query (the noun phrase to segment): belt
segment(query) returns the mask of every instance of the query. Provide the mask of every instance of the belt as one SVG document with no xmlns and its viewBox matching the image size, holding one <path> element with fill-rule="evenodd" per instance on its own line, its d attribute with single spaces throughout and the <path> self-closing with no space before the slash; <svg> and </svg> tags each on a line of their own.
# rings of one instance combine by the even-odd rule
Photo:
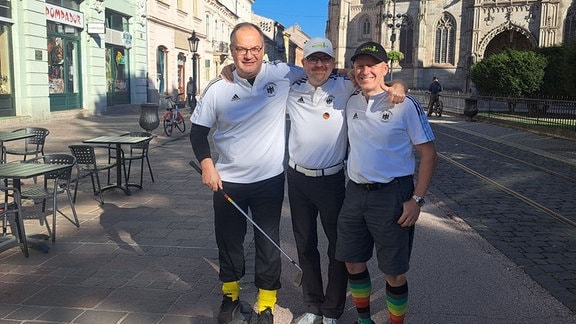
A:
<svg viewBox="0 0 576 324">
<path fill-rule="evenodd" d="M 387 185 L 389 184 L 385 183 L 358 183 L 352 182 L 356 185 L 367 191 L 381 190 Z"/>
<path fill-rule="evenodd" d="M 328 176 L 336 174 L 342 170 L 343 168 L 343 164 L 342 162 L 336 165 L 323 169 L 311 169 L 305 168 L 299 165 L 295 164 L 295 162 L 291 160 L 289 160 L 289 166 L 298 172 L 310 177 L 313 177 Z"/>
<path fill-rule="evenodd" d="M 412 179 L 413 175 L 407 175 L 409 176 L 404 176 L 393 178 L 390 182 L 386 183 L 358 183 L 351 181 L 350 182 L 358 186 L 367 191 L 381 190 L 392 184 L 398 183 L 400 181 L 409 181 L 407 180 L 413 181 Z"/>
</svg>

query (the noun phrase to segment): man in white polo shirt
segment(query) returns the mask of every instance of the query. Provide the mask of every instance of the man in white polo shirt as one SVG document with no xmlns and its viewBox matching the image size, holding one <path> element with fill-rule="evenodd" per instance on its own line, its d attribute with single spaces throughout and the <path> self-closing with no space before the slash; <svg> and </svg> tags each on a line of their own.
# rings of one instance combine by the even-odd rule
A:
<svg viewBox="0 0 576 324">
<path fill-rule="evenodd" d="M 358 314 L 358 324 L 371 324 L 370 302 L 371 280 L 366 264 L 375 250 L 379 268 L 384 274 L 386 282 L 386 302 L 392 324 L 403 324 L 408 304 L 408 287 L 406 275 L 408 270 L 414 235 L 414 229 L 437 163 L 437 156 L 434 143 L 434 136 L 424 110 L 417 100 L 409 96 L 403 103 L 394 105 L 388 102 L 388 94 L 381 90 L 381 84 L 389 70 L 387 53 L 379 43 L 368 42 L 359 46 L 351 58 L 356 80 L 361 89 L 350 97 L 346 106 L 346 116 L 350 146 L 347 170 L 350 180 L 347 185 L 344 201 L 338 222 L 338 238 L 336 250 L 337 259 L 345 262 L 349 275 L 349 289 Z M 416 161 L 414 151 L 420 156 L 416 184 L 414 180 Z"/>
<path fill-rule="evenodd" d="M 287 171 L 288 190 L 292 223 L 298 253 L 299 263 L 303 271 L 302 283 L 303 299 L 306 312 L 295 321 L 296 324 L 336 323 L 344 311 L 348 276 L 344 263 L 335 259 L 335 253 L 338 215 L 344 198 L 345 180 L 343 163 L 347 149 L 347 132 L 345 116 L 346 101 L 355 89 L 353 84 L 348 77 L 332 73 L 335 66 L 332 42 L 324 38 L 312 38 L 304 46 L 302 63 L 307 77 L 292 84 L 287 103 L 287 111 L 290 117 L 289 150 L 289 167 Z M 318 246 L 317 225 L 318 217 L 328 241 L 328 280 L 324 291 Z M 398 103 L 404 99 L 405 88 L 402 84 L 397 84 L 392 91 Z M 382 84 L 383 90 L 390 90 L 386 85 Z"/>
<path fill-rule="evenodd" d="M 232 82 L 217 78 L 206 87 L 191 118 L 192 124 L 190 138 L 194 152 L 201 166 L 203 183 L 214 192 L 224 189 L 244 211 L 250 211 L 253 220 L 275 241 L 279 243 L 279 228 L 284 192 L 285 110 L 285 106 L 291 82 L 305 76 L 303 69 L 295 69 L 283 63 L 263 63 L 264 47 L 264 35 L 256 25 L 249 23 L 239 23 L 231 32 L 230 47 L 236 68 Z M 218 324 L 242 322 L 239 300 L 240 288 L 239 281 L 245 274 L 245 255 L 243 247 L 247 224 L 245 217 L 221 195 L 215 193 L 213 197 L 215 234 L 219 252 L 219 277 L 222 282 L 223 299 L 218 316 Z M 256 229 L 254 233 L 256 247 L 254 284 L 258 289 L 258 324 L 273 323 L 273 312 L 280 283 L 281 262 L 279 250 Z M 213 161 L 207 136 L 211 127 L 215 128 L 213 135 L 214 144 L 219 156 L 216 164 Z"/>
</svg>

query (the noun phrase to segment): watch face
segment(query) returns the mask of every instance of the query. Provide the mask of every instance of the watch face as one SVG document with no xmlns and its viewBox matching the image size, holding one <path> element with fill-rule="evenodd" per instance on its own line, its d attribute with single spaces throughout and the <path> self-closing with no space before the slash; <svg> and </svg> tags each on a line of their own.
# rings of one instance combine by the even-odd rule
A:
<svg viewBox="0 0 576 324">
<path fill-rule="evenodd" d="M 424 198 L 420 197 L 415 195 L 414 197 L 413 195 L 413 198 L 420 207 L 422 207 L 425 203 L 425 202 Z"/>
</svg>

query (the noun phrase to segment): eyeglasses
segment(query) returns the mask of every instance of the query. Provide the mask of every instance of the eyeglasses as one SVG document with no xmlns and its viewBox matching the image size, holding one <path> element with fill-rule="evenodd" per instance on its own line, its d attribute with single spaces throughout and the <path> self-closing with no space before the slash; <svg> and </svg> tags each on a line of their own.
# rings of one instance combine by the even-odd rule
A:
<svg viewBox="0 0 576 324">
<path fill-rule="evenodd" d="M 321 62 L 323 64 L 327 64 L 331 63 L 333 58 L 329 56 L 312 56 L 305 59 L 312 64 L 316 64 L 319 62 Z"/>
<path fill-rule="evenodd" d="M 252 55 L 257 55 L 261 52 L 263 48 L 259 46 L 258 46 L 247 49 L 247 48 L 242 47 L 238 47 L 234 48 L 235 53 L 238 55 L 247 55 L 249 51 Z"/>
</svg>

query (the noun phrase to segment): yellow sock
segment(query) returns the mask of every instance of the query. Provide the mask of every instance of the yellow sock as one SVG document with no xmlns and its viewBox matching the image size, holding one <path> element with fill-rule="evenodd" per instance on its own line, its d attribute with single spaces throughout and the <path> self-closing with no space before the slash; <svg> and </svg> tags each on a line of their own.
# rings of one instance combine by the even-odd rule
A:
<svg viewBox="0 0 576 324">
<path fill-rule="evenodd" d="M 263 312 L 266 308 L 270 308 L 273 312 L 277 299 L 277 290 L 271 290 L 259 289 L 258 300 L 258 313 Z"/>
<path fill-rule="evenodd" d="M 231 282 L 223 282 L 222 287 L 222 291 L 224 295 L 230 297 L 233 301 L 238 300 L 240 291 L 240 288 L 239 281 L 233 281 Z"/>
</svg>

